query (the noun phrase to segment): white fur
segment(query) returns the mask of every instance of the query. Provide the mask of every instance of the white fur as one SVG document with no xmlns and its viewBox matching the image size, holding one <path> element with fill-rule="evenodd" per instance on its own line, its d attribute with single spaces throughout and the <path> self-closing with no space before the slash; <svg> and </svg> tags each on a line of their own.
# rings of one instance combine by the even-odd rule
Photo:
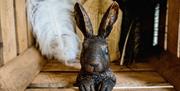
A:
<svg viewBox="0 0 180 91">
<path fill-rule="evenodd" d="M 79 39 L 75 33 L 75 23 L 73 13 L 76 0 L 27 0 L 27 4 L 28 14 L 29 19 L 33 27 L 33 33 L 36 38 L 36 39 L 39 44 L 40 49 L 42 54 L 46 56 L 51 59 L 51 58 L 55 58 L 59 60 L 61 62 L 65 63 L 68 61 L 75 59 L 79 50 Z"/>
</svg>

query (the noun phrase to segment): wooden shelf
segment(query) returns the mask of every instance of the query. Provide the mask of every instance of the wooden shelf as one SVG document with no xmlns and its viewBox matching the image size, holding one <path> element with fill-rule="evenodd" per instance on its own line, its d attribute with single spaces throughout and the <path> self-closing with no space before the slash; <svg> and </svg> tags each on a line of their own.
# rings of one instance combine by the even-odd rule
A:
<svg viewBox="0 0 180 91">
<path fill-rule="evenodd" d="M 138 63 L 128 67 L 124 67 L 111 63 L 111 67 L 116 76 L 117 80 L 116 86 L 115 86 L 113 91 L 174 91 L 174 87 L 165 80 L 157 73 L 155 72 L 153 68 L 146 63 Z M 53 61 L 46 64 L 42 70 L 35 78 L 31 83 L 26 90 L 27 91 L 78 91 L 78 88 L 73 86 L 74 81 L 75 82 L 78 71 L 80 68 L 80 64 L 78 63 L 73 64 L 71 67 L 65 66 L 62 64 Z"/>
</svg>

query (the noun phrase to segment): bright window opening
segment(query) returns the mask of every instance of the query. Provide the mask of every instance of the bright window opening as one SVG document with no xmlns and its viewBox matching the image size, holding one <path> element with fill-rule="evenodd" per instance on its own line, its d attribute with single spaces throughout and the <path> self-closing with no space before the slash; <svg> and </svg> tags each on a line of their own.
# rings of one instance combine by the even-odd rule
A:
<svg viewBox="0 0 180 91">
<path fill-rule="evenodd" d="M 153 46 L 156 46 L 158 43 L 158 38 L 159 26 L 159 22 L 160 8 L 160 4 L 157 4 L 155 8 L 154 21 L 154 32 L 153 37 L 154 35 L 153 40 Z"/>
</svg>

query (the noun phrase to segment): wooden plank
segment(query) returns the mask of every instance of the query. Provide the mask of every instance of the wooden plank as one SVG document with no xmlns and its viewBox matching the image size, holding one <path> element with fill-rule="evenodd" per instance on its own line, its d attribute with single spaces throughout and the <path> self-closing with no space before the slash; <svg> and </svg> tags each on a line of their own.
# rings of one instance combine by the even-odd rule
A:
<svg viewBox="0 0 180 91">
<path fill-rule="evenodd" d="M 42 67 L 46 62 L 40 54 L 35 48 L 30 48 L 25 52 L 14 59 L 12 61 L 7 63 L 7 64 L 0 68 L 0 91 L 23 91 L 28 85 L 32 80 L 39 72 Z"/>
<path fill-rule="evenodd" d="M 164 50 L 167 50 L 167 37 L 168 25 L 169 12 L 169 5 L 168 0 L 167 0 L 166 13 L 166 22 L 165 27 L 165 31 L 164 35 L 165 33 L 164 38 L 164 48 L 163 46 Z"/>
<path fill-rule="evenodd" d="M 25 51 L 28 47 L 27 30 L 26 11 L 26 0 L 15 0 L 15 12 L 16 16 L 15 14 L 16 18 L 16 31 L 17 37 L 18 53 L 21 53 Z"/>
<path fill-rule="evenodd" d="M 164 48 L 165 42 L 165 33 L 167 25 L 166 24 L 166 20 L 167 22 L 166 17 L 168 16 L 167 11 L 168 10 L 167 7 L 167 1 L 169 0 L 164 0 L 160 2 L 159 1 L 160 5 L 159 19 L 159 23 L 158 38 L 158 46 L 162 48 Z"/>
<path fill-rule="evenodd" d="M 176 91 L 174 89 L 170 88 L 122 88 L 116 89 L 116 88 L 112 90 L 114 91 Z M 39 89 L 41 88 L 36 89 L 30 88 L 25 90 L 26 91 L 79 91 L 78 88 L 71 88 L 65 89 L 67 88 L 60 88 L 62 89 L 58 88 L 60 89 L 56 88 L 55 89 L 51 88 L 45 88 Z"/>
<path fill-rule="evenodd" d="M 169 10 L 168 15 L 168 25 L 167 40 L 167 47 L 168 51 L 169 51 L 175 55 L 177 55 L 178 41 L 178 30 L 179 22 L 178 24 L 179 20 L 179 0 L 168 0 L 169 2 L 169 6 L 168 10 L 169 8 L 168 12 Z"/>
<path fill-rule="evenodd" d="M 65 71 L 69 72 L 67 71 L 71 72 L 75 72 L 79 71 L 81 67 L 80 68 L 80 63 L 74 63 L 70 65 L 72 66 L 66 66 L 60 63 L 61 62 L 54 61 L 56 62 L 52 61 L 49 61 L 43 68 L 41 71 L 56 71 L 67 72 Z M 129 66 L 128 67 L 124 66 L 119 66 L 119 64 L 111 63 L 110 62 L 110 66 L 112 70 L 117 72 L 120 71 L 154 71 L 154 70 L 151 65 L 150 65 L 147 63 L 136 63 Z"/>
<path fill-rule="evenodd" d="M 155 58 L 157 57 L 151 58 L 151 63 L 154 68 L 158 70 L 155 71 L 157 71 L 168 81 L 173 85 L 174 85 L 176 90 L 179 91 L 180 91 L 180 61 L 179 63 L 180 59 L 176 57 L 176 55 L 169 53 L 171 52 L 165 52 L 167 53 L 163 53 L 160 57 Z"/>
<path fill-rule="evenodd" d="M 30 47 L 34 45 L 35 43 L 35 42 L 32 31 L 32 27 L 29 21 L 27 21 L 27 25 L 28 29 L 27 28 L 28 41 L 28 47 Z"/>
<path fill-rule="evenodd" d="M 155 72 L 117 72 L 115 73 L 117 80 L 117 82 L 115 88 L 136 88 L 141 87 L 148 88 L 149 86 L 152 87 L 158 87 L 156 86 L 167 88 L 173 88 L 173 86 L 169 84 L 159 75 Z M 38 74 L 38 75 L 32 82 L 29 86 L 29 87 L 34 88 L 40 88 L 44 87 L 48 88 L 49 87 L 58 88 L 63 87 L 61 88 L 73 87 L 73 83 L 75 82 L 76 77 L 78 73 L 54 72 L 42 72 Z"/>
<path fill-rule="evenodd" d="M 0 9 L 0 68 L 3 64 L 3 46 L 2 35 L 1 22 L 1 6 Z M 1 3 L 1 0 L 0 2 Z M 0 4 L 0 5 L 1 5 L 2 4 Z"/>
<path fill-rule="evenodd" d="M 0 7 L 1 11 L 0 9 L 1 14 L 0 12 L 1 16 L 0 14 L 1 20 L 0 22 L 1 26 L 2 40 L 3 44 L 3 64 L 7 63 L 9 61 L 15 57 L 16 57 L 17 53 L 16 39 L 15 26 L 14 11 L 14 0 L 0 0 Z"/>
<path fill-rule="evenodd" d="M 178 53 L 178 58 L 180 58 L 180 7 L 179 10 L 179 22 L 178 35 L 178 52 L 177 55 Z"/>
</svg>

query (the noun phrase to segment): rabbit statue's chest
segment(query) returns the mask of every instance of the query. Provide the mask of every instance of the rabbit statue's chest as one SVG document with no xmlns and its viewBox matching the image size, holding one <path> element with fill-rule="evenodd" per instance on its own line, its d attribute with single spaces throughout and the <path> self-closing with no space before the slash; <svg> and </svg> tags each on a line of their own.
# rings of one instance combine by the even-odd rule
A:
<svg viewBox="0 0 180 91">
<path fill-rule="evenodd" d="M 78 76 L 77 79 L 76 83 L 80 83 L 79 82 L 81 83 L 81 81 L 86 80 L 91 80 L 95 86 L 96 85 L 97 85 L 103 81 L 107 79 L 113 79 L 111 80 L 116 81 L 115 75 L 112 73 L 111 69 L 107 69 L 106 71 L 98 74 L 89 74 L 85 72 L 81 71 Z"/>
</svg>

